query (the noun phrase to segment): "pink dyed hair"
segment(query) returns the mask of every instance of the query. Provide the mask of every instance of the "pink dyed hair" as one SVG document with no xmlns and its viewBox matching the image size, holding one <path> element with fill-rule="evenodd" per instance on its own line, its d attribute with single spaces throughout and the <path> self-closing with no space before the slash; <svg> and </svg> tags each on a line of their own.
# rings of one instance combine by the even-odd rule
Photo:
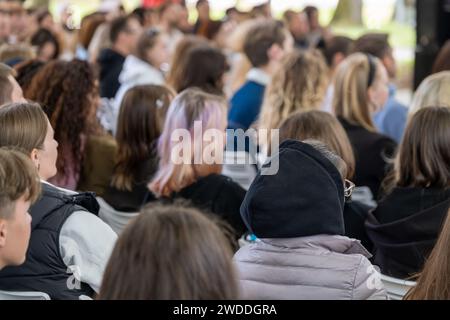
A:
<svg viewBox="0 0 450 320">
<path fill-rule="evenodd" d="M 203 139 L 203 133 L 209 129 L 218 129 L 223 130 L 226 124 L 226 101 L 220 96 L 209 94 L 196 88 L 191 88 L 185 90 L 175 97 L 168 110 L 163 130 L 158 142 L 159 169 L 148 186 L 151 191 L 157 196 L 170 196 L 173 192 L 177 192 L 194 182 L 197 177 L 193 168 L 193 151 L 191 155 L 191 164 L 174 164 L 171 160 L 172 151 L 174 146 L 180 142 L 171 141 L 171 136 L 175 129 L 184 129 L 189 131 L 192 140 L 195 138 Z M 199 120 L 202 125 L 202 135 L 199 137 L 194 135 L 194 123 Z"/>
</svg>

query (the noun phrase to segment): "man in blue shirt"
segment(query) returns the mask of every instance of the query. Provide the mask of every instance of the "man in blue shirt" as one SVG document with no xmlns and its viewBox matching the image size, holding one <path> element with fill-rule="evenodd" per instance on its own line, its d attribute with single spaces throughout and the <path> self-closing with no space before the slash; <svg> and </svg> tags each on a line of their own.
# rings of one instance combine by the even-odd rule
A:
<svg viewBox="0 0 450 320">
<path fill-rule="evenodd" d="M 243 86 L 235 93 L 231 100 L 231 107 L 228 117 L 228 127 L 231 129 L 240 129 L 247 130 L 252 124 L 258 118 L 263 100 L 265 88 L 270 82 L 272 75 L 279 65 L 285 54 L 293 48 L 293 40 L 283 25 L 275 21 L 266 21 L 257 22 L 249 31 L 244 43 L 244 51 L 251 63 L 253 67 L 247 75 L 247 80 Z"/>
<path fill-rule="evenodd" d="M 389 44 L 387 34 L 379 34 L 373 33 L 371 34 L 365 34 L 355 41 L 353 52 L 359 52 L 368 53 L 380 59 L 387 71 L 391 82 L 389 89 L 389 97 L 383 109 L 373 116 L 374 123 L 379 131 L 384 134 L 395 140 L 397 143 L 401 141 L 406 124 L 408 108 L 395 99 L 395 92 L 396 90 L 394 84 L 392 83 L 396 76 L 396 62 L 394 57 L 392 48 Z"/>
</svg>

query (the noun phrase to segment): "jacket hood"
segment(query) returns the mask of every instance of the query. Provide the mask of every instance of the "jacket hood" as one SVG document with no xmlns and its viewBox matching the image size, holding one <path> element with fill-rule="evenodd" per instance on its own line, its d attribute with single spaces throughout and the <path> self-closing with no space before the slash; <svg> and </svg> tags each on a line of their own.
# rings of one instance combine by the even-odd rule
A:
<svg viewBox="0 0 450 320">
<path fill-rule="evenodd" d="M 129 55 L 126 59 L 124 63 L 122 71 L 119 77 L 119 82 L 122 84 L 131 82 L 136 83 L 144 82 L 153 83 L 160 83 L 162 78 L 162 82 L 164 81 L 162 73 L 157 69 L 148 63 L 140 59 L 133 55 Z"/>
<path fill-rule="evenodd" d="M 335 166 L 310 145 L 295 140 L 287 140 L 280 145 L 279 152 L 266 163 L 256 177 L 248 191 L 240 209 L 242 218 L 248 229 L 259 238 L 290 238 L 310 236 L 323 234 L 334 235 L 344 235 L 345 231 L 343 218 L 344 198 L 344 187 L 342 177 Z M 276 165 L 277 160 L 279 171 L 273 175 L 264 175 L 265 168 Z"/>
<path fill-rule="evenodd" d="M 343 254 L 360 254 L 368 258 L 372 256 L 364 247 L 359 240 L 349 238 L 345 236 L 319 235 L 313 236 L 295 238 L 289 238 L 285 239 L 281 238 L 273 239 L 260 239 L 261 242 L 276 247 L 281 247 L 294 250 L 301 249 L 320 249 Z"/>
</svg>

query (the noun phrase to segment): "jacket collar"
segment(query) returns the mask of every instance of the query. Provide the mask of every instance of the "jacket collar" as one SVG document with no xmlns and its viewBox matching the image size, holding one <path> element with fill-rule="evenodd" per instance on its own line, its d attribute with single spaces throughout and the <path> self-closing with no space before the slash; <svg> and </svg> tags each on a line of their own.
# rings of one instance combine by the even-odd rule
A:
<svg viewBox="0 0 450 320">
<path fill-rule="evenodd" d="M 257 68 L 252 68 L 247 74 L 247 79 L 248 81 L 252 81 L 264 86 L 265 86 L 269 85 L 271 80 L 271 76 L 265 72 L 261 69 Z"/>
<path fill-rule="evenodd" d="M 272 246 L 290 249 L 324 249 L 335 253 L 348 254 L 360 254 L 368 258 L 373 257 L 364 247 L 359 240 L 349 238 L 344 236 L 332 235 L 316 235 L 314 236 L 292 238 L 276 239 L 272 238 L 260 239 L 262 243 Z"/>
</svg>

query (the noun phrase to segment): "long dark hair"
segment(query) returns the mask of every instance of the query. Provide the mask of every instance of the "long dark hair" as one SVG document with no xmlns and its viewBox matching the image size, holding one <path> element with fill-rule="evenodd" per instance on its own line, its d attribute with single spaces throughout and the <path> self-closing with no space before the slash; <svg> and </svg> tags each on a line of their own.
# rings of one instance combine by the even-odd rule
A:
<svg viewBox="0 0 450 320">
<path fill-rule="evenodd" d="M 96 74 L 87 62 L 76 60 L 69 62 L 57 60 L 48 63 L 35 75 L 28 89 L 25 93 L 26 98 L 40 103 L 48 117 L 55 132 L 55 139 L 59 144 L 57 166 L 58 174 L 64 177 L 71 159 L 73 159 L 74 172 L 78 174 L 81 170 L 81 166 L 84 156 L 84 150 L 82 146 L 83 135 L 86 136 L 92 133 L 98 133 L 100 129 L 96 117 L 95 97 L 97 96 Z"/>
<path fill-rule="evenodd" d="M 174 206 L 153 204 L 142 209 L 140 214 L 124 231 L 116 244 L 105 271 L 99 296 L 101 300 L 199 300 L 238 299 L 237 281 L 232 262 L 232 252 L 226 238 L 217 225 L 198 210 L 179 205 Z"/>
<path fill-rule="evenodd" d="M 230 69 L 225 56 L 219 49 L 209 45 L 205 44 L 203 45 L 196 45 L 187 50 L 185 57 L 180 60 L 181 65 L 179 69 L 178 79 L 174 79 L 173 88 L 179 93 L 188 88 L 197 87 L 208 93 L 219 95 L 223 95 L 223 88 L 224 84 L 222 80 L 223 75 Z"/>
<path fill-rule="evenodd" d="M 172 91 L 165 87 L 153 85 L 145 85 L 141 86 L 137 86 L 127 91 L 122 102 L 118 122 L 118 130 L 116 136 L 118 147 L 117 161 L 112 180 L 112 186 L 120 190 L 126 190 L 131 191 L 137 169 L 141 163 L 156 155 L 156 142 L 161 133 L 167 110 L 174 95 Z"/>
<path fill-rule="evenodd" d="M 424 188 L 431 187 L 448 189 L 450 186 L 450 108 L 444 107 L 430 107 L 419 110 L 410 120 L 405 131 L 403 139 L 400 145 L 398 154 L 395 160 L 394 170 L 386 179 L 383 184 L 386 193 L 389 193 L 395 187 L 419 187 Z"/>
</svg>

